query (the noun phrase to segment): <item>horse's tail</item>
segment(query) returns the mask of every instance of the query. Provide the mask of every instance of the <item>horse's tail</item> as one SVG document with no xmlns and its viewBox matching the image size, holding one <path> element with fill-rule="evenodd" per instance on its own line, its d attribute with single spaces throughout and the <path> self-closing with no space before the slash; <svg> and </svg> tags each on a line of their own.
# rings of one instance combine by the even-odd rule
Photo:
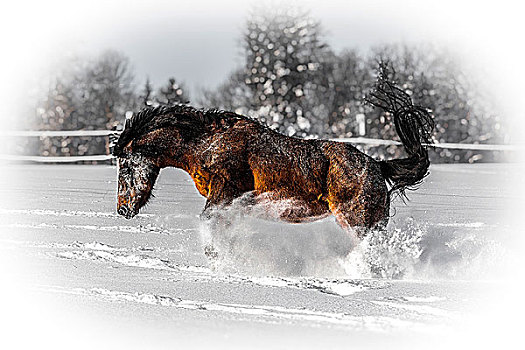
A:
<svg viewBox="0 0 525 350">
<path fill-rule="evenodd" d="M 375 87 L 364 99 L 369 103 L 384 110 L 392 116 L 394 125 L 408 156 L 407 158 L 379 161 L 382 174 L 391 186 L 390 194 L 397 192 L 406 198 L 405 189 L 412 189 L 422 182 L 423 178 L 427 176 L 430 163 L 426 145 L 432 142 L 432 134 L 434 127 L 434 121 L 429 110 L 423 107 L 414 105 L 411 98 L 407 93 L 396 86 L 393 80 L 394 71 L 390 69 L 388 63 L 380 62 L 377 82 Z"/>
</svg>

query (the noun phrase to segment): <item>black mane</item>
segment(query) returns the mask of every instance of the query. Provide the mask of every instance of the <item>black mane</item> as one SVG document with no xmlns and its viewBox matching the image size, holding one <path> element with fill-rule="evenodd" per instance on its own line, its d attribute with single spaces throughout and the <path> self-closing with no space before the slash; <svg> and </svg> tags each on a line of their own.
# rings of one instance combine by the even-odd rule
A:
<svg viewBox="0 0 525 350">
<path fill-rule="evenodd" d="M 184 130 L 188 137 L 204 133 L 213 125 L 223 124 L 224 125 L 231 125 L 240 120 L 248 120 L 260 124 L 257 120 L 231 112 L 215 109 L 197 109 L 185 104 L 175 104 L 177 105 L 150 107 L 146 107 L 130 118 L 126 120 L 124 129 L 114 147 L 113 154 L 115 156 L 121 155 L 124 148 L 128 143 L 141 137 L 155 130 L 165 127 L 177 127 Z"/>
</svg>

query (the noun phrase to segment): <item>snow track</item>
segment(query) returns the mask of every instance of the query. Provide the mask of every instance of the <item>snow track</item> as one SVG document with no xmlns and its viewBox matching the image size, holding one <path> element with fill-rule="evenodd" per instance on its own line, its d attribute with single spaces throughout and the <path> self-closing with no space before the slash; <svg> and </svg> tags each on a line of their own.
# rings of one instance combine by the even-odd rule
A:
<svg viewBox="0 0 525 350">
<path fill-rule="evenodd" d="M 366 329 L 381 332 L 388 332 L 392 330 L 415 330 L 422 325 L 409 321 L 404 321 L 391 317 L 375 317 L 365 316 L 357 317 L 346 313 L 324 312 L 306 309 L 296 309 L 276 306 L 212 303 L 203 301 L 187 300 L 169 296 L 144 293 L 133 293 L 109 290 L 101 288 L 93 288 L 88 290 L 80 288 L 66 290 L 62 288 L 52 287 L 41 287 L 42 292 L 61 293 L 85 296 L 99 300 L 111 302 L 147 304 L 180 309 L 244 315 L 257 316 L 257 322 L 274 322 L 278 320 L 301 322 L 309 322 L 322 325 L 331 324 L 347 327 L 357 330 Z M 422 307 L 397 304 L 389 302 L 376 302 L 421 313 L 426 313 L 442 315 L 446 312 L 427 306 Z"/>
</svg>

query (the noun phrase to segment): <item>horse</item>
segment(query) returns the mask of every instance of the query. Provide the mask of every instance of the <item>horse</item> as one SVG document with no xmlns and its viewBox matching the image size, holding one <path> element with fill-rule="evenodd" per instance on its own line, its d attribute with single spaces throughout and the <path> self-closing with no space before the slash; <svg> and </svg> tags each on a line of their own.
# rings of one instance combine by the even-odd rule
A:
<svg viewBox="0 0 525 350">
<path fill-rule="evenodd" d="M 381 69 L 375 88 L 366 96 L 366 101 L 391 115 L 396 130 L 408 156 L 400 159 L 386 160 L 375 160 L 348 143 L 317 139 L 303 139 L 284 135 L 254 119 L 231 112 L 214 109 L 197 109 L 186 104 L 168 106 L 146 107 L 126 121 L 125 126 L 112 151 L 118 162 L 118 180 L 117 213 L 129 219 L 134 217 L 150 198 L 156 180 L 162 167 L 174 167 L 182 169 L 191 176 L 199 193 L 207 199 L 201 218 L 210 218 L 215 209 L 229 206 L 238 198 L 248 198 L 247 203 L 280 203 L 277 219 L 293 223 L 307 222 L 333 215 L 340 226 L 361 240 L 371 228 L 385 227 L 389 217 L 390 204 L 394 193 L 405 195 L 405 190 L 414 188 L 428 174 L 429 160 L 426 144 L 430 143 L 434 123 L 429 109 L 414 105 L 409 95 L 391 80 L 386 69 Z"/>
</svg>

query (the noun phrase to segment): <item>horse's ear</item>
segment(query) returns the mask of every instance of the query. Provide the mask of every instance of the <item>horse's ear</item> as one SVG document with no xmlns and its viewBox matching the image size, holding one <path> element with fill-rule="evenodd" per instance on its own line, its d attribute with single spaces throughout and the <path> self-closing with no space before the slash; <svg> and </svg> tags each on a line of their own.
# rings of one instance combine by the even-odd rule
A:
<svg viewBox="0 0 525 350">
<path fill-rule="evenodd" d="M 124 151 L 125 148 L 129 146 L 132 141 L 132 135 L 130 129 L 125 129 L 118 135 L 117 133 L 110 135 L 110 150 L 112 145 L 113 150 L 112 154 L 117 157 L 123 155 Z M 113 138 L 113 143 L 112 141 Z"/>
</svg>

